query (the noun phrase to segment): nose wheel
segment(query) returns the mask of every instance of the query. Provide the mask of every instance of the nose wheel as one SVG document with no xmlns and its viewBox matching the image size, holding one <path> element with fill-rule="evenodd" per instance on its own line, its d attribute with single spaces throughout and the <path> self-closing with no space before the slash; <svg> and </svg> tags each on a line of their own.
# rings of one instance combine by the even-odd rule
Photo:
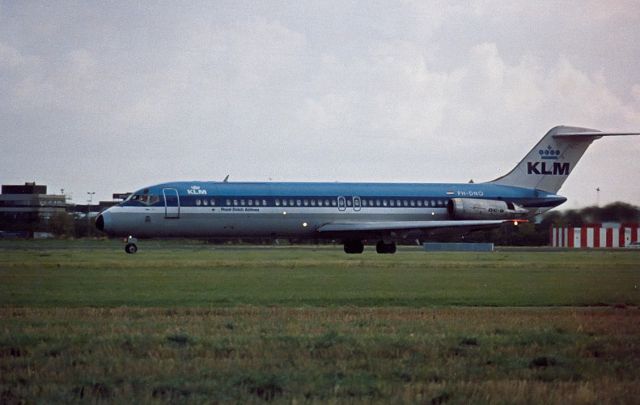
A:
<svg viewBox="0 0 640 405">
<path fill-rule="evenodd" d="M 130 254 L 134 254 L 138 251 L 137 244 L 137 239 L 131 236 L 129 236 L 126 240 L 125 251 L 126 253 Z"/>
</svg>

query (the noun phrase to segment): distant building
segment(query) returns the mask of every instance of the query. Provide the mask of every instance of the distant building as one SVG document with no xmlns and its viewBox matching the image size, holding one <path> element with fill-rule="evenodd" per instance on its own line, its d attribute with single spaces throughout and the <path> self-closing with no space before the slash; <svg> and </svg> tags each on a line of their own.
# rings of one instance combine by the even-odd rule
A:
<svg viewBox="0 0 640 405">
<path fill-rule="evenodd" d="M 128 198 L 131 193 L 116 193 L 112 194 L 113 201 L 101 201 L 97 204 L 75 204 L 69 208 L 75 215 L 84 216 L 88 214 L 90 217 L 97 216 L 97 214 L 107 209 L 120 203 L 125 199 Z"/>
<path fill-rule="evenodd" d="M 27 182 L 23 185 L 2 185 L 0 197 L 0 238 L 9 238 L 46 237 L 53 236 L 52 232 L 69 232 L 68 227 L 65 231 L 65 223 L 72 228 L 76 236 L 90 235 L 94 229 L 89 220 L 102 211 L 121 202 L 132 193 L 113 193 L 113 201 L 101 201 L 97 204 L 74 204 L 67 201 L 67 197 L 62 194 L 47 194 L 47 185 L 39 185 L 34 182 Z M 51 219 L 61 214 L 67 214 L 65 218 L 59 216 L 56 221 L 51 222 Z M 87 228 L 86 232 L 81 229 Z"/>
<path fill-rule="evenodd" d="M 47 194 L 47 185 L 38 185 L 34 182 L 28 182 L 23 185 L 2 185 L 2 191 L 0 195 L 0 229 L 24 230 L 31 229 L 39 224 L 48 222 L 55 215 L 61 213 L 65 213 L 67 208 L 66 195 Z"/>
<path fill-rule="evenodd" d="M 552 247 L 580 248 L 611 248 L 624 247 L 640 240 L 640 227 L 638 223 L 626 224 L 607 223 L 603 224 L 598 224 L 584 225 L 580 227 L 562 226 L 552 226 L 550 230 L 550 239 Z"/>
</svg>

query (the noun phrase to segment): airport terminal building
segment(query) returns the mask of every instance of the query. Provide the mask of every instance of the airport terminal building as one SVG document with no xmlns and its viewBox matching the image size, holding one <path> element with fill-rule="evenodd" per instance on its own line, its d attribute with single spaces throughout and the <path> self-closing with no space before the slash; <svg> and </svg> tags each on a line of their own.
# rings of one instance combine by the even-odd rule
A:
<svg viewBox="0 0 640 405">
<path fill-rule="evenodd" d="M 0 197 L 0 219 L 1 229 L 14 228 L 22 228 L 26 225 L 35 224 L 48 221 L 57 214 L 65 213 L 67 209 L 66 195 L 48 194 L 46 185 L 38 185 L 34 182 L 28 182 L 23 185 L 2 185 Z"/>
<path fill-rule="evenodd" d="M 94 218 L 102 211 L 120 202 L 128 197 L 130 193 L 113 193 L 113 201 L 101 201 L 96 204 L 75 204 L 69 201 L 67 196 L 62 193 L 58 194 L 48 194 L 47 186 L 33 182 L 27 182 L 22 185 L 2 185 L 0 197 L 0 238 L 9 238 L 48 237 L 52 236 L 51 220 L 57 217 L 56 224 L 74 222 L 86 228 L 88 223 L 85 219 Z M 90 230 L 93 230 L 93 226 L 89 226 Z"/>
</svg>

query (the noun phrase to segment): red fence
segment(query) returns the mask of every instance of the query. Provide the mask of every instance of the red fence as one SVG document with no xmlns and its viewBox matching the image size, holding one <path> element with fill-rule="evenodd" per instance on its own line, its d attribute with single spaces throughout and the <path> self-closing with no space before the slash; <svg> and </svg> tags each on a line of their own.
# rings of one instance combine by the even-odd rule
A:
<svg viewBox="0 0 640 405">
<path fill-rule="evenodd" d="M 595 224 L 578 227 L 564 226 L 566 227 L 551 226 L 550 231 L 550 236 L 551 246 L 558 247 L 581 248 L 609 248 L 624 247 L 640 240 L 640 229 L 639 224 L 621 224 L 616 226 Z"/>
</svg>

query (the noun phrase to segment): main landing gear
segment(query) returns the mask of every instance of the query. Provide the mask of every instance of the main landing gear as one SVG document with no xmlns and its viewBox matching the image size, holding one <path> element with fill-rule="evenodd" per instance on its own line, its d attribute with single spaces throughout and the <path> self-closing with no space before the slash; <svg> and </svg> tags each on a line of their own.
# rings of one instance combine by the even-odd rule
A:
<svg viewBox="0 0 640 405">
<path fill-rule="evenodd" d="M 350 254 L 359 254 L 363 253 L 364 248 L 364 244 L 359 240 L 346 240 L 344 243 L 344 249 L 345 253 Z M 396 245 L 394 242 L 386 243 L 381 240 L 376 245 L 376 252 L 380 254 L 392 254 L 396 253 Z"/>
<path fill-rule="evenodd" d="M 131 236 L 129 236 L 126 240 L 125 251 L 126 253 L 130 254 L 134 254 L 138 251 L 137 244 L 137 239 Z"/>
</svg>

